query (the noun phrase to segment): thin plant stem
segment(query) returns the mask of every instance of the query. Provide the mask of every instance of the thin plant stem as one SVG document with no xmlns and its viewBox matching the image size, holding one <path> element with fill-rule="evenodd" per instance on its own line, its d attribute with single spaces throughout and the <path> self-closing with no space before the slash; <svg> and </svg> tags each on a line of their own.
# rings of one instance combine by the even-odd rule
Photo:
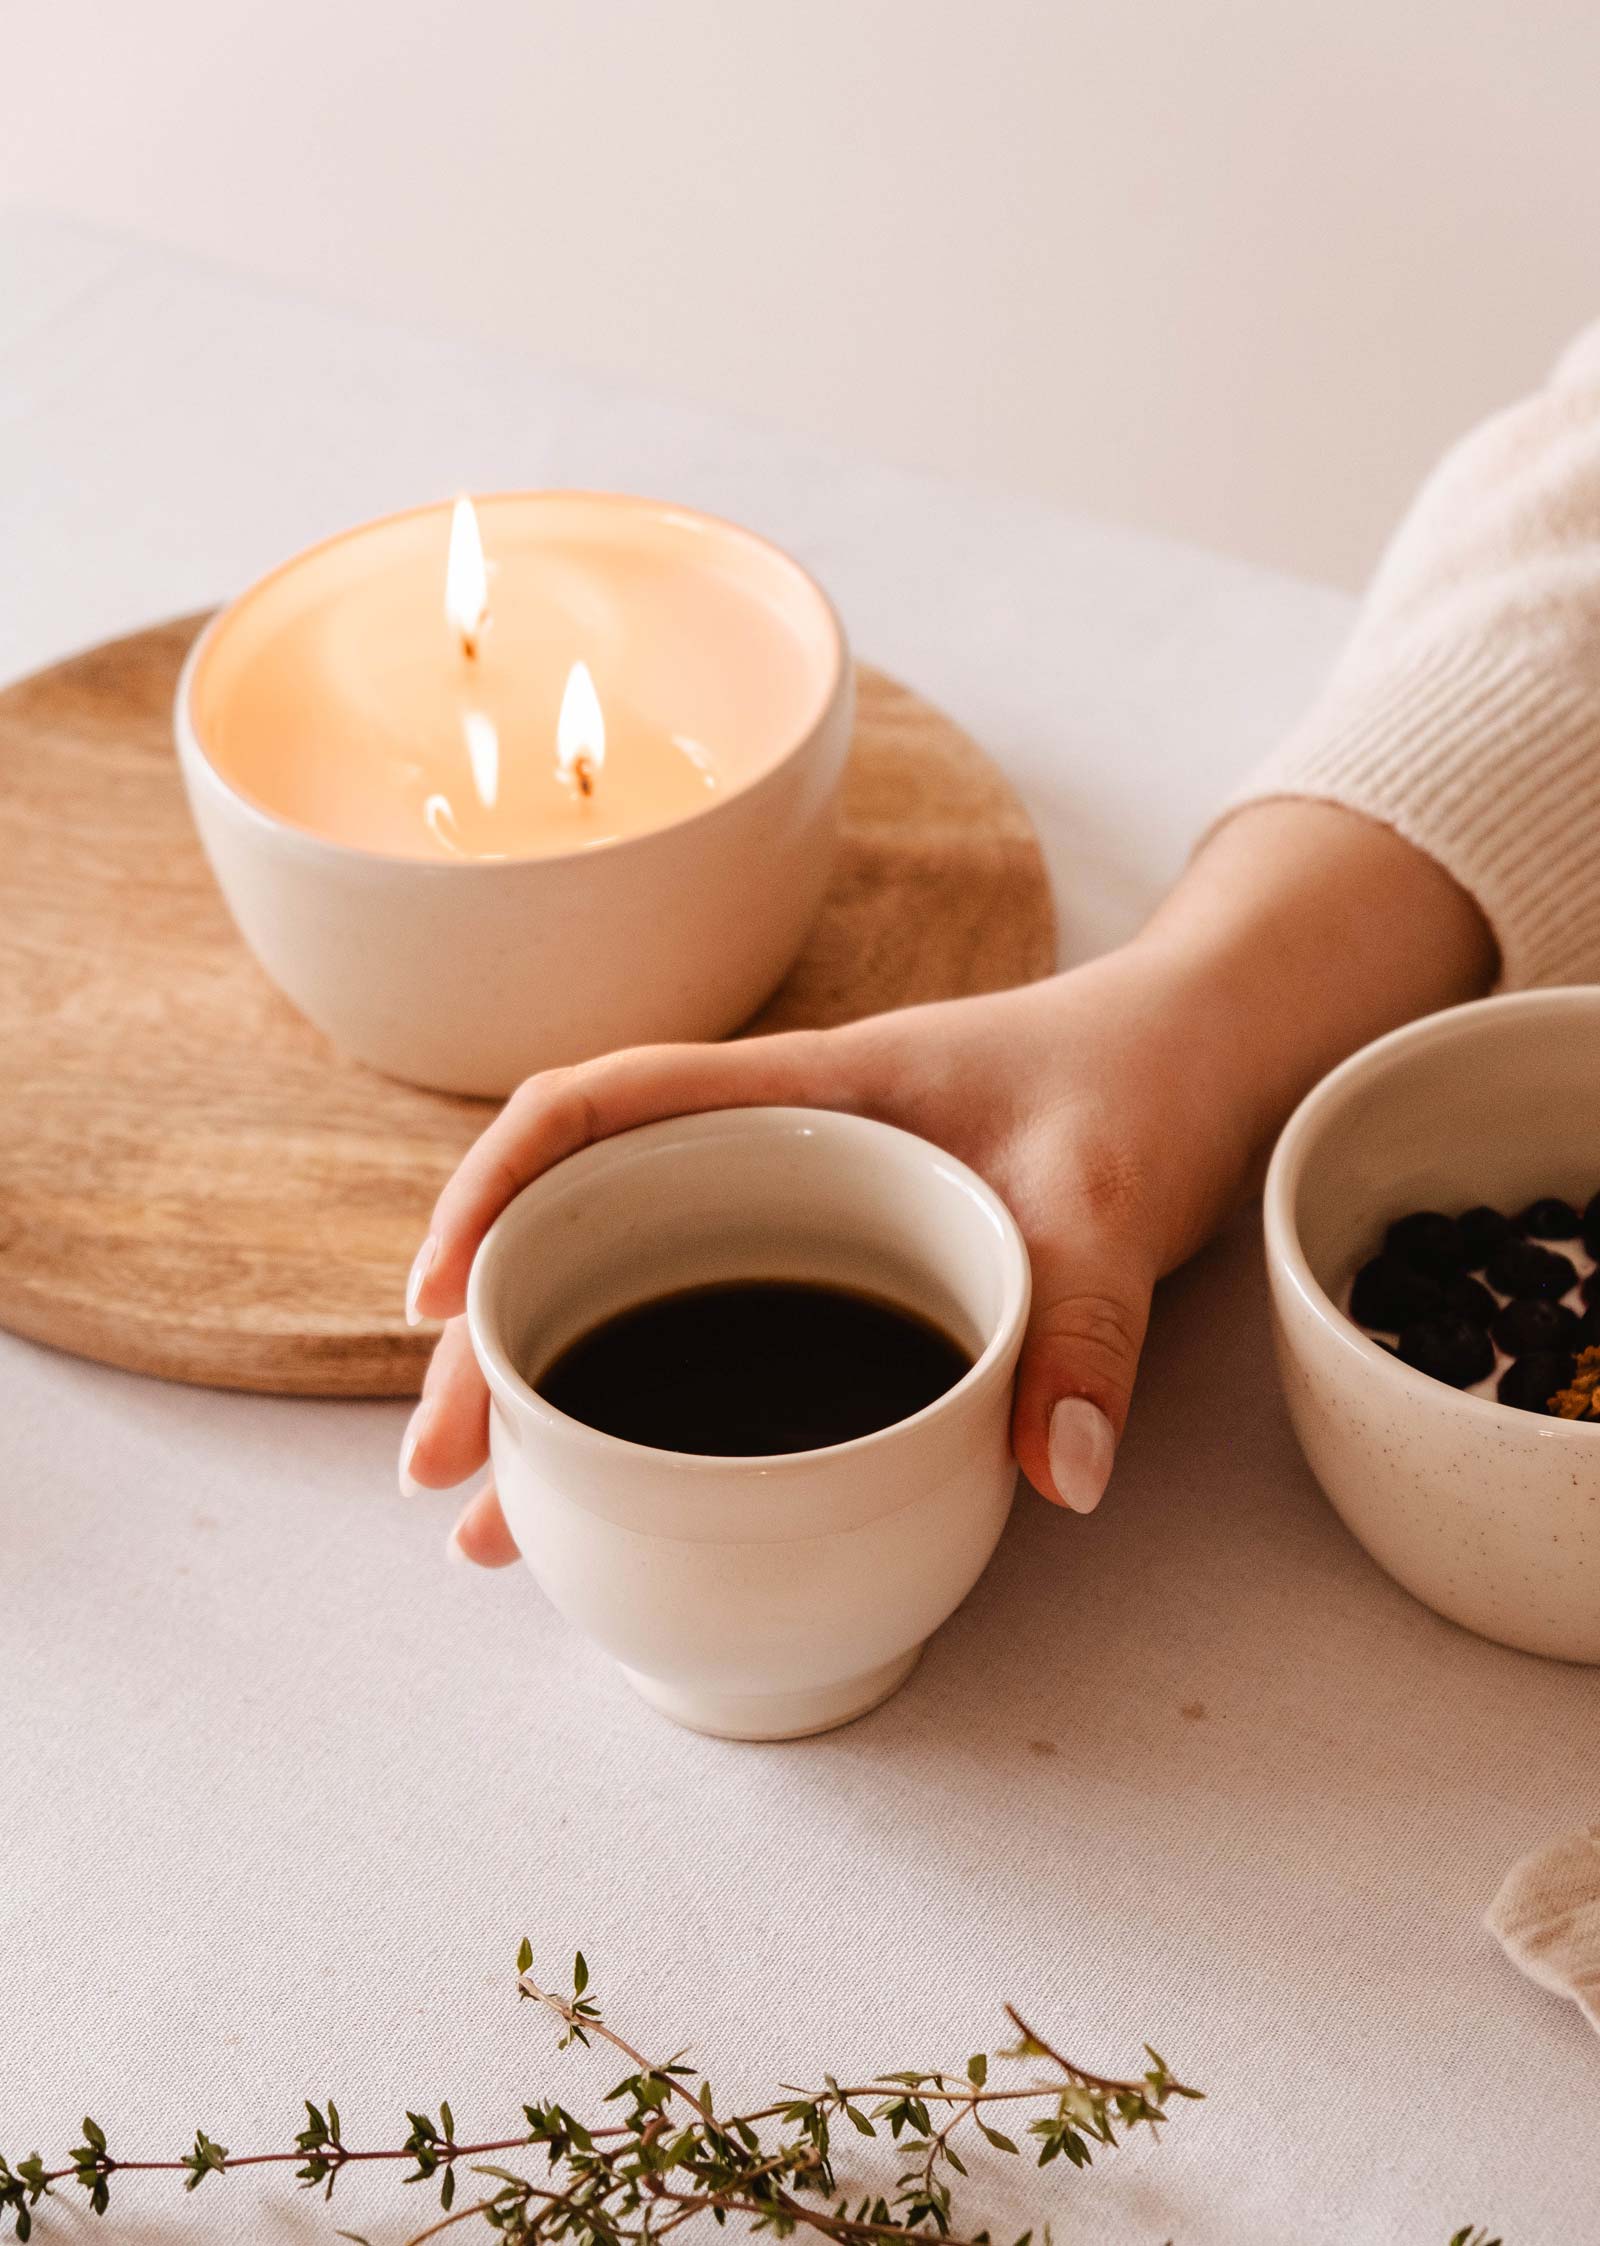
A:
<svg viewBox="0 0 1600 2246">
<path fill-rule="evenodd" d="M 1058 2071 L 1058 2079 L 990 2088 L 983 2059 L 974 2059 L 965 2078 L 937 2070 L 816 2089 L 780 2084 L 781 2098 L 738 2114 L 716 2115 L 707 2086 L 695 2090 L 683 2052 L 654 2063 L 599 2015 L 581 1956 L 575 1961 L 572 1997 L 559 1996 L 532 1978 L 530 1944 L 518 1954 L 518 1990 L 563 2024 L 563 2039 L 603 2042 L 636 2070 L 609 2095 L 631 2100 L 622 2120 L 586 2127 L 554 2101 L 526 2106 L 527 2132 L 471 2142 L 458 2139 L 450 2107 L 408 2115 L 412 2133 L 403 2145 L 347 2147 L 336 2107 L 307 2107 L 309 2123 L 292 2148 L 234 2154 L 200 2131 L 182 2159 L 120 2159 L 91 2119 L 67 2161 L 48 2170 L 35 2154 L 15 2167 L 0 2158 L 0 2211 L 26 2240 L 39 2202 L 53 2186 L 75 2181 L 103 2213 L 112 2179 L 126 2174 L 183 2173 L 188 2190 L 238 2169 L 295 2166 L 299 2183 L 332 2191 L 346 2166 L 415 2161 L 407 2182 L 436 2181 L 442 2208 L 407 2244 L 422 2246 L 478 2219 L 513 2246 L 656 2246 L 699 2215 L 740 2215 L 783 2238 L 800 2229 L 843 2246 L 981 2246 L 953 2229 L 947 2170 L 965 2173 L 950 2143 L 964 2122 L 978 2123 L 1000 2151 L 1017 2149 L 979 2121 L 984 2109 L 1022 2100 L 1047 2109 L 1033 2124 L 1043 2165 L 1064 2151 L 1075 2168 L 1137 2120 L 1160 2121 L 1169 2096 L 1192 2096 L 1157 2058 L 1143 2079 L 1122 2081 L 1091 2074 L 1048 2043 L 1009 2004 L 1005 2010 L 1023 2045 Z M 877 2137 L 881 2123 L 911 2158 L 890 2199 L 864 2198 L 853 2213 L 834 2180 L 835 2118 Z M 533 2153 L 543 2145 L 554 2172 L 548 2185 L 501 2167 L 476 2170 L 501 2186 L 458 2207 L 452 2204 L 461 2165 L 496 2155 Z M 784 2123 L 777 2145 L 760 2143 L 759 2128 Z M 934 2125 L 927 2108 L 945 2108 Z"/>
</svg>

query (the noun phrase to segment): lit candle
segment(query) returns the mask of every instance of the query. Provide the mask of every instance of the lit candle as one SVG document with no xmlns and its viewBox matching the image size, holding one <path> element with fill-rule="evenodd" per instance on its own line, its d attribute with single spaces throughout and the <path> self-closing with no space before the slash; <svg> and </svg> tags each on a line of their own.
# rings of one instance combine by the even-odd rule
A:
<svg viewBox="0 0 1600 2246">
<path fill-rule="evenodd" d="M 747 783 L 815 707 L 815 651 L 795 636 L 793 612 L 735 567 L 690 567 L 680 539 L 643 537 L 607 503 L 558 496 L 484 501 L 482 527 L 470 501 L 392 519 L 333 541 L 269 577 L 243 598 L 194 675 L 194 713 L 212 764 L 248 798 L 308 831 L 387 854 L 520 858 L 592 848 L 693 815 L 721 789 Z M 597 739 L 577 755 L 562 749 L 563 714 L 576 700 Z"/>
<path fill-rule="evenodd" d="M 206 627 L 180 682 L 177 741 L 202 838 L 242 932 L 279 984 L 342 1045 L 391 1072 L 459 1089 L 501 1091 L 528 1069 L 644 1038 L 721 1034 L 759 1004 L 792 959 L 819 898 L 849 723 L 850 681 L 841 632 L 824 596 L 791 560 L 749 533 L 683 509 L 602 494 L 501 495 L 413 511 L 345 533 L 273 571 Z M 449 868 L 460 878 L 447 892 L 422 877 Z"/>
</svg>

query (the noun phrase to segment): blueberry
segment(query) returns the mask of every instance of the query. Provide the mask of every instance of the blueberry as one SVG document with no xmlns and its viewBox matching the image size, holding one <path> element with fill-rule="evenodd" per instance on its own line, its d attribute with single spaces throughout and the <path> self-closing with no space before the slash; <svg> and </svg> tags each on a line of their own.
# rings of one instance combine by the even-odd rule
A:
<svg viewBox="0 0 1600 2246">
<path fill-rule="evenodd" d="M 1514 1300 L 1498 1313 L 1490 1329 L 1495 1344 L 1509 1356 L 1519 1357 L 1532 1353 L 1561 1352 L 1577 1348 L 1579 1321 L 1576 1313 L 1560 1302 L 1542 1298 Z"/>
<path fill-rule="evenodd" d="M 1403 1362 L 1457 1388 L 1466 1388 L 1493 1371 L 1494 1352 L 1486 1331 L 1476 1323 L 1441 1312 L 1412 1324 L 1400 1333 L 1398 1352 Z"/>
<path fill-rule="evenodd" d="M 1351 1315 L 1364 1326 L 1393 1333 L 1442 1307 L 1443 1291 L 1438 1281 L 1385 1254 L 1372 1259 L 1358 1271 L 1351 1294 Z"/>
<path fill-rule="evenodd" d="M 1582 1299 L 1586 1306 L 1593 1307 L 1600 1298 L 1600 1266 L 1583 1278 L 1581 1285 Z"/>
<path fill-rule="evenodd" d="M 1579 1322 L 1576 1336 L 1572 1346 L 1581 1351 L 1600 1346 L 1600 1300 L 1596 1300 L 1585 1312 Z"/>
<path fill-rule="evenodd" d="M 1443 1309 L 1451 1315 L 1488 1328 L 1498 1313 L 1499 1307 L 1493 1294 L 1479 1281 L 1464 1274 L 1448 1282 L 1444 1289 Z"/>
<path fill-rule="evenodd" d="M 1389 1225 L 1384 1242 L 1384 1253 L 1426 1275 L 1446 1280 L 1467 1268 L 1467 1255 L 1455 1220 L 1436 1211 L 1423 1211 L 1405 1215 Z"/>
<path fill-rule="evenodd" d="M 1498 1210 L 1486 1205 L 1478 1205 L 1464 1213 L 1456 1222 L 1469 1269 L 1481 1270 L 1494 1254 L 1517 1236 L 1511 1221 Z"/>
<path fill-rule="evenodd" d="M 1577 1271 L 1568 1257 L 1526 1241 L 1516 1239 L 1500 1250 L 1486 1267 L 1487 1282 L 1499 1293 L 1517 1298 L 1538 1297 L 1558 1299 L 1576 1283 Z"/>
<path fill-rule="evenodd" d="M 1569 1239 L 1578 1236 L 1581 1221 L 1577 1210 L 1569 1203 L 1557 1197 L 1537 1199 L 1522 1210 L 1514 1222 L 1524 1236 L 1538 1240 Z"/>
<path fill-rule="evenodd" d="M 1517 1360 L 1501 1377 L 1497 1391 L 1499 1401 L 1514 1408 L 1539 1413 L 1548 1412 L 1550 1399 L 1570 1384 L 1575 1371 L 1575 1358 L 1567 1353 L 1537 1352 Z"/>
<path fill-rule="evenodd" d="M 1600 1258 L 1600 1193 L 1596 1193 L 1586 1206 L 1582 1221 L 1582 1239 L 1585 1247 L 1591 1255 Z"/>
</svg>

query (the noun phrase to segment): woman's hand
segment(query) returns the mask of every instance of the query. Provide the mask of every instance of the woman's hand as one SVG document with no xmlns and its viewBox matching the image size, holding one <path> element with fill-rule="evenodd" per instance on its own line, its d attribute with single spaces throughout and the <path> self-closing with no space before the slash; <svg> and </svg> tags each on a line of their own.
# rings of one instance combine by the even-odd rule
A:
<svg viewBox="0 0 1600 2246">
<path fill-rule="evenodd" d="M 455 1485 L 487 1459 L 488 1399 L 461 1314 L 471 1260 L 490 1223 L 523 1184 L 590 1141 L 658 1118 L 718 1107 L 773 1104 L 839 1108 L 898 1124 L 940 1144 L 985 1176 L 1012 1208 L 1028 1242 L 1034 1275 L 1033 1311 L 1019 1369 L 1012 1438 L 1020 1467 L 1041 1493 L 1084 1513 L 1099 1503 L 1126 1415 L 1154 1280 L 1196 1244 L 1229 1179 L 1197 1154 L 1172 1064 L 1181 1025 L 1155 1018 L 1178 994 L 1120 954 L 1045 985 L 881 1016 L 834 1031 L 773 1036 L 730 1045 L 642 1048 L 528 1080 L 472 1149 L 441 1196 L 410 1286 L 409 1308 L 448 1319 L 402 1452 L 402 1478 L 417 1486 Z M 492 1565 L 516 1556 L 491 1488 L 470 1502 L 456 1531 L 459 1550 Z"/>
<path fill-rule="evenodd" d="M 1013 1445 L 1020 1468 L 1041 1494 L 1082 1513 L 1099 1503 L 1123 1429 L 1155 1281 L 1199 1246 L 1247 1186 L 1253 1165 L 1300 1094 L 1343 1054 L 1403 1020 L 1488 987 L 1495 949 L 1476 907 L 1436 865 L 1383 827 L 1329 805 L 1268 802 L 1238 814 L 1213 836 L 1139 939 L 1098 961 L 1022 990 L 906 1010 L 832 1030 L 760 1038 L 728 1045 L 639 1048 L 528 1080 L 474 1146 L 442 1193 L 408 1285 L 408 1315 L 447 1320 L 401 1451 L 404 1486 L 453 1487 L 483 1466 L 488 1456 L 488 1400 L 462 1316 L 470 1262 L 492 1220 L 526 1182 L 591 1141 L 662 1117 L 762 1103 L 837 1108 L 898 1124 L 943 1146 L 983 1175 L 1010 1205 L 1030 1248 L 1035 1292 L 1014 1398 Z M 457 1522 L 453 1549 L 488 1566 L 517 1556 L 491 1485 L 483 1487 Z"/>
</svg>

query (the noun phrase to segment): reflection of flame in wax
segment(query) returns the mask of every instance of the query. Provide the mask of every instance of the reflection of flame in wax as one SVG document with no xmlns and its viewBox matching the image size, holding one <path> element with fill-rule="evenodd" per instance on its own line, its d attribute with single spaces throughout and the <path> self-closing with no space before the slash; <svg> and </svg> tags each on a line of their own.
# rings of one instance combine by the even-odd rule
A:
<svg viewBox="0 0 1600 2246">
<path fill-rule="evenodd" d="M 684 734 L 673 734 L 671 738 L 673 745 L 694 767 L 706 789 L 715 789 L 718 784 L 718 773 L 711 752 L 701 743 Z"/>
<path fill-rule="evenodd" d="M 604 716 L 588 665 L 580 660 L 573 663 L 565 686 L 557 727 L 557 762 L 560 776 L 574 785 L 583 798 L 591 797 L 607 751 Z"/>
<path fill-rule="evenodd" d="M 448 800 L 442 793 L 432 793 L 426 799 L 423 806 L 424 820 L 430 831 L 443 848 L 458 856 L 464 854 L 456 826 L 454 815 Z"/>
<path fill-rule="evenodd" d="M 430 833 L 443 850 L 454 857 L 484 862 L 502 862 L 507 854 L 502 851 L 471 848 L 462 837 L 449 799 L 441 793 L 433 793 L 426 798 L 423 805 L 423 819 Z"/>
<path fill-rule="evenodd" d="M 499 736 L 493 720 L 483 711 L 469 710 L 463 713 L 462 721 L 474 787 L 484 808 L 492 810 L 498 798 L 501 772 Z"/>
<path fill-rule="evenodd" d="M 454 504 L 447 562 L 445 604 L 447 618 L 459 636 L 463 654 L 470 660 L 475 659 L 488 612 L 487 569 L 475 510 L 470 499 L 462 496 Z"/>
</svg>

